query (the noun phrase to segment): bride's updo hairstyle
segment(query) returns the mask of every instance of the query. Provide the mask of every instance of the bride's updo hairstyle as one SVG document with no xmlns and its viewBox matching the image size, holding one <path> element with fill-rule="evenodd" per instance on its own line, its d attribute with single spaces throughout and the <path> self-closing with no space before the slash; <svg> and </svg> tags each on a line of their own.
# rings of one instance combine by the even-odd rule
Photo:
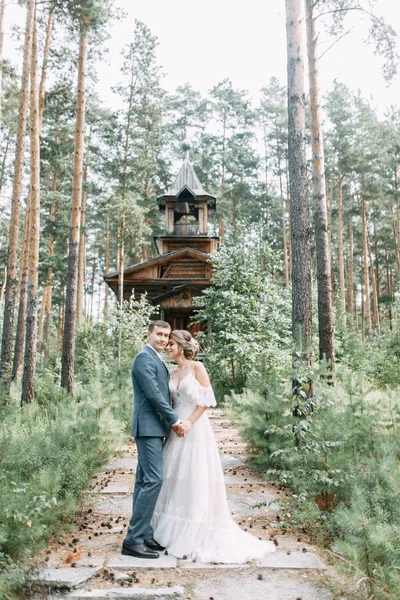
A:
<svg viewBox="0 0 400 600">
<path fill-rule="evenodd" d="M 192 336 L 188 331 L 184 330 L 173 330 L 169 336 L 177 343 L 179 347 L 183 352 L 185 358 L 189 360 L 194 360 L 200 348 L 199 344 Z"/>
</svg>

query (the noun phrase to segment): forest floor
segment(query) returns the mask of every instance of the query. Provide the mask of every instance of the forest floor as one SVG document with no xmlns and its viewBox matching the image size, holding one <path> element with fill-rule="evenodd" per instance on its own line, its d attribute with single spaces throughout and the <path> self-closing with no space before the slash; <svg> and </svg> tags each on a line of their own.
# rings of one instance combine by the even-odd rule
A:
<svg viewBox="0 0 400 600">
<path fill-rule="evenodd" d="M 323 551 L 305 542 L 305 536 L 280 529 L 277 512 L 280 500 L 285 493 L 267 484 L 261 476 L 249 470 L 245 464 L 245 447 L 237 432 L 220 409 L 213 409 L 209 414 L 219 449 L 224 471 L 229 504 L 233 518 L 245 529 L 261 539 L 274 540 L 277 551 L 262 559 L 241 565 L 200 564 L 191 560 L 176 560 L 173 556 L 162 555 L 156 560 L 145 560 L 122 556 L 120 551 L 130 517 L 136 460 L 135 443 L 125 445 L 93 479 L 91 489 L 86 495 L 70 532 L 63 533 L 36 557 L 36 577 L 39 587 L 36 599 L 76 598 L 131 598 L 149 598 L 187 600 L 244 600 L 249 598 L 271 600 L 322 600 L 345 599 L 345 595 L 332 592 L 337 575 Z"/>
</svg>

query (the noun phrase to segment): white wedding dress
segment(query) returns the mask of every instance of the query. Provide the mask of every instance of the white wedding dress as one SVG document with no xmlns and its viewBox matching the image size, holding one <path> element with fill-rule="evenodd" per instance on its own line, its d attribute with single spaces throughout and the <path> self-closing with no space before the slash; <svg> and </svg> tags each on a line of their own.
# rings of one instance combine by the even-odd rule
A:
<svg viewBox="0 0 400 600">
<path fill-rule="evenodd" d="M 189 430 L 185 437 L 178 437 L 173 431 L 169 436 L 163 449 L 163 484 L 153 516 L 154 539 L 167 548 L 168 553 L 179 558 L 195 558 L 202 563 L 243 563 L 274 551 L 276 546 L 271 542 L 261 541 L 241 529 L 233 520 L 229 511 L 223 474 L 219 454 L 210 422 L 205 411 Z M 203 387 L 191 372 L 180 382 L 179 389 L 170 381 L 170 389 L 174 408 L 181 420 L 185 420 L 189 418 L 197 406 L 216 406 L 214 394 L 211 386 Z"/>
</svg>

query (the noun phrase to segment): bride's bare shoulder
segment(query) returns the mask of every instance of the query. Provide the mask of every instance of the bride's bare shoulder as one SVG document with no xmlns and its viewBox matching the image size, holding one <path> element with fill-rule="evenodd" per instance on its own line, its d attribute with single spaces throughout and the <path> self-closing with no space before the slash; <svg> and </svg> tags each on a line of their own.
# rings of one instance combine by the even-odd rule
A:
<svg viewBox="0 0 400 600">
<path fill-rule="evenodd" d="M 210 382 L 208 374 L 206 369 L 203 363 L 199 361 L 193 361 L 193 370 L 196 378 L 202 386 L 209 386 Z"/>
</svg>

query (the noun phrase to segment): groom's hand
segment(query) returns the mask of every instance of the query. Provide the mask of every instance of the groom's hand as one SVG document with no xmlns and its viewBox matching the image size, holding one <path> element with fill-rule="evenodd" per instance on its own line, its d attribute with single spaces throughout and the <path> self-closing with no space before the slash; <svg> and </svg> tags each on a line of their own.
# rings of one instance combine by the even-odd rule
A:
<svg viewBox="0 0 400 600">
<path fill-rule="evenodd" d="M 173 425 L 172 424 L 171 429 L 175 432 L 178 437 L 185 437 L 185 432 L 182 426 L 182 422 L 177 423 L 179 424 Z"/>
</svg>

